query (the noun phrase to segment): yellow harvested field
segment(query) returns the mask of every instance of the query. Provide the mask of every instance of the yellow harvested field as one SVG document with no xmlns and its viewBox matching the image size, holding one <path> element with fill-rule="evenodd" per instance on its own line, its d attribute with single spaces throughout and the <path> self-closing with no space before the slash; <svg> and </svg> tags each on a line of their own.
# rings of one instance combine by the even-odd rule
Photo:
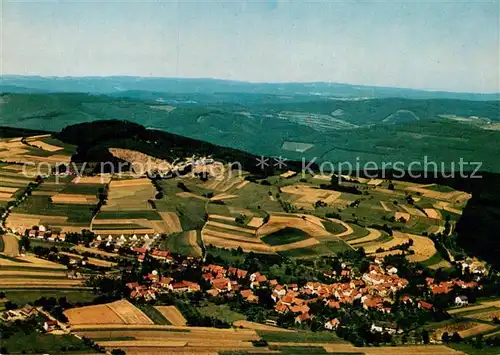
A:
<svg viewBox="0 0 500 355">
<path fill-rule="evenodd" d="M 48 138 L 52 135 L 50 134 L 42 134 L 40 135 L 36 135 L 27 137 L 26 139 L 29 143 L 30 142 L 38 140 L 45 138 Z"/>
<path fill-rule="evenodd" d="M 44 277 L 58 277 L 63 278 L 67 277 L 66 273 L 62 272 L 39 271 L 30 271 L 29 269 L 17 270 L 4 270 L 0 269 L 0 278 L 3 276 L 17 276 L 17 275 L 26 277 L 30 277 L 30 276 L 43 278 Z"/>
<path fill-rule="evenodd" d="M 256 233 L 260 237 L 276 232 L 287 227 L 299 229 L 310 235 L 312 237 L 321 237 L 330 236 L 331 234 L 326 231 L 320 219 L 316 217 L 305 215 L 289 214 L 288 216 L 282 215 L 271 215 L 268 222 L 260 227 Z"/>
<path fill-rule="evenodd" d="M 383 180 L 381 179 L 372 179 L 368 181 L 367 184 L 368 185 L 374 186 L 378 186 L 382 184 L 383 182 Z"/>
<path fill-rule="evenodd" d="M 80 335 L 90 338 L 106 338 L 131 337 L 136 340 L 119 340 L 99 341 L 99 344 L 109 348 L 120 348 L 126 350 L 127 354 L 134 353 L 143 355 L 148 353 L 165 354 L 177 353 L 184 354 L 206 354 L 211 352 L 236 350 L 251 351 L 255 350 L 251 341 L 260 339 L 254 330 L 237 328 L 231 329 L 221 329 L 201 327 L 167 326 L 148 325 L 136 326 L 107 324 L 109 325 L 92 325 L 88 331 L 83 327 L 75 326 L 71 328 Z M 93 330 L 97 327 L 101 330 Z M 263 351 L 259 349 L 259 353 Z"/>
<path fill-rule="evenodd" d="M 206 245 L 213 245 L 224 248 L 232 249 L 236 249 L 240 246 L 244 251 L 248 252 L 252 251 L 258 253 L 272 253 L 274 252 L 272 248 L 262 243 L 251 243 L 242 241 L 235 239 L 230 239 L 222 238 L 217 236 L 210 233 L 212 232 L 202 231 L 202 236 L 203 240 Z"/>
<path fill-rule="evenodd" d="M 352 234 L 354 231 L 352 227 L 350 225 L 345 222 L 341 220 L 332 218 L 328 218 L 328 220 L 335 223 L 340 224 L 345 228 L 346 228 L 346 231 L 336 234 L 335 235 L 335 236 L 340 238 L 345 237 Z"/>
<path fill-rule="evenodd" d="M 256 228 L 260 227 L 263 223 L 264 219 L 259 217 L 253 217 L 247 225 L 251 227 L 255 227 Z"/>
<path fill-rule="evenodd" d="M 463 202 L 469 200 L 472 196 L 471 194 L 460 191 L 441 192 L 437 191 L 430 190 L 424 187 L 420 186 L 411 186 L 406 188 L 407 191 L 417 192 L 421 194 L 426 197 L 433 198 L 437 200 L 452 202 L 458 201 Z M 430 187 L 435 185 L 426 185 L 426 187 Z"/>
<path fill-rule="evenodd" d="M 67 310 L 63 313 L 67 316 L 72 327 L 76 325 L 98 325 L 102 324 L 143 325 L 152 325 L 153 323 L 143 312 L 126 300 L 122 300 L 111 303 L 75 308 Z"/>
<path fill-rule="evenodd" d="M 152 234 L 156 233 L 155 229 L 151 228 L 150 229 L 146 228 L 138 229 L 140 228 L 134 229 L 99 229 L 93 228 L 93 232 L 95 233 L 99 233 L 105 235 L 120 235 L 125 234 L 123 235 L 144 234 Z"/>
<path fill-rule="evenodd" d="M 110 183 L 111 179 L 111 175 L 109 174 L 100 174 L 102 175 L 90 176 L 83 176 L 74 178 L 71 183 L 88 184 L 106 184 Z"/>
<path fill-rule="evenodd" d="M 155 309 L 157 309 L 172 325 L 177 326 L 185 326 L 187 323 L 186 319 L 185 319 L 180 311 L 174 306 L 155 306 Z"/>
<path fill-rule="evenodd" d="M 20 238 L 15 235 L 10 233 L 7 233 L 3 235 L 0 235 L 0 237 L 3 241 L 3 250 L 2 254 L 13 257 L 17 257 L 19 254 L 19 239 Z"/>
<path fill-rule="evenodd" d="M 24 277 L 16 279 L 14 278 L 0 278 L 0 288 L 4 289 L 11 288 L 18 288 L 31 287 L 29 288 L 38 287 L 42 287 L 46 286 L 48 288 L 52 287 L 55 288 L 60 287 L 64 287 L 81 286 L 82 284 L 81 280 L 63 279 L 45 279 L 41 277 L 36 277 L 36 276 L 32 278 Z"/>
<path fill-rule="evenodd" d="M 471 336 L 473 336 L 486 332 L 496 328 L 498 326 L 487 324 L 479 324 L 473 327 L 459 332 L 460 336 L 463 338 Z"/>
<path fill-rule="evenodd" d="M 434 208 L 444 210 L 460 215 L 462 215 L 462 210 L 461 210 L 451 207 L 449 203 L 440 201 L 433 205 Z"/>
<path fill-rule="evenodd" d="M 393 234 L 393 239 L 383 243 L 375 243 L 375 244 L 366 246 L 365 250 L 367 254 L 371 254 L 375 253 L 378 248 L 389 249 L 398 245 L 408 242 L 410 238 L 414 241 L 413 245 L 409 248 L 415 251 L 416 254 L 408 255 L 408 260 L 412 262 L 419 262 L 424 261 L 428 259 L 434 255 L 437 251 L 433 242 L 430 238 L 411 234 L 394 231 Z M 392 254 L 397 254 L 402 253 L 398 250 L 394 250 Z M 380 256 L 381 252 L 376 256 Z"/>
<path fill-rule="evenodd" d="M 146 316 L 143 312 L 126 300 L 121 300 L 107 304 L 107 306 L 119 316 L 123 320 L 124 324 L 153 324 L 153 321 Z"/>
<path fill-rule="evenodd" d="M 424 209 L 424 210 L 426 214 L 429 218 L 437 219 L 441 220 L 442 219 L 442 215 L 441 214 L 438 210 L 429 208 Z"/>
<path fill-rule="evenodd" d="M 11 195 L 19 190 L 19 188 L 7 187 L 1 187 L 0 185 L 0 193 L 6 193 Z"/>
<path fill-rule="evenodd" d="M 281 174 L 280 177 L 283 178 L 289 178 L 294 176 L 297 175 L 297 172 L 290 170 L 286 172 Z"/>
<path fill-rule="evenodd" d="M 449 314 L 456 314 L 467 311 L 481 310 L 482 309 L 492 307 L 496 307 L 500 308 L 500 300 L 496 300 L 494 301 L 482 302 L 482 303 L 478 305 L 465 307 L 454 309 L 448 311 Z"/>
<path fill-rule="evenodd" d="M 59 155 L 43 156 L 45 157 L 40 156 L 24 155 L 23 158 L 23 162 L 31 162 L 42 163 L 40 162 L 55 164 L 69 164 L 71 160 L 71 156 L 69 155 Z"/>
<path fill-rule="evenodd" d="M 98 200 L 96 196 L 91 195 L 79 194 L 70 194 L 60 193 L 53 196 L 52 197 L 52 202 L 58 204 L 58 203 L 63 204 L 85 204 L 83 205 L 92 204 L 97 204 Z"/>
<path fill-rule="evenodd" d="M 31 141 L 30 144 L 43 150 L 50 152 L 55 152 L 61 150 L 65 149 L 64 148 L 46 143 L 42 141 L 36 140 L 35 141 Z"/>
<path fill-rule="evenodd" d="M 241 189 L 246 186 L 246 185 L 250 183 L 250 181 L 246 180 L 245 180 L 242 182 L 236 186 L 235 185 L 235 189 Z"/>
<path fill-rule="evenodd" d="M 1 176 L 0 179 L 0 183 L 19 184 L 23 185 L 27 185 L 31 182 L 33 182 L 33 180 L 27 177 L 26 178 L 22 178 L 22 176 L 16 177 L 11 177 Z"/>
<path fill-rule="evenodd" d="M 51 269 L 66 270 L 67 268 L 66 266 L 48 261 L 48 260 L 41 259 L 29 254 L 24 256 L 19 256 L 15 258 L 22 262 L 18 262 L 2 258 L 0 258 L 0 266 L 14 266 L 17 268 L 25 268 L 28 270 L 31 268 L 40 268 Z"/>
<path fill-rule="evenodd" d="M 161 217 L 167 227 L 167 230 L 162 232 L 165 233 L 170 234 L 180 232 L 182 231 L 182 227 L 179 218 L 175 212 L 158 212 L 158 213 Z"/>
<path fill-rule="evenodd" d="M 337 191 L 329 190 L 324 190 L 305 185 L 299 184 L 294 185 L 286 186 L 280 188 L 282 192 L 294 195 L 297 195 L 296 199 L 292 202 L 298 206 L 304 208 L 312 209 L 313 205 L 316 201 L 320 200 L 328 204 L 334 203 L 341 195 L 341 193 Z"/>
<path fill-rule="evenodd" d="M 222 228 L 229 230 L 238 231 L 244 233 L 250 234 L 251 235 L 255 235 L 255 230 L 243 227 L 240 227 L 229 224 L 226 224 L 209 220 L 209 221 L 206 222 L 205 226 L 212 226 Z"/>
<path fill-rule="evenodd" d="M 238 234 L 233 234 L 229 229 L 227 232 L 223 232 L 216 230 L 210 229 L 209 226 L 205 226 L 202 231 L 202 235 L 205 239 L 206 236 L 213 237 L 221 238 L 231 240 L 236 242 L 240 241 L 244 242 L 249 243 L 261 244 L 262 242 L 257 238 L 253 236 L 241 236 Z"/>
<path fill-rule="evenodd" d="M 234 222 L 235 220 L 235 218 L 234 217 L 221 215 L 215 214 L 210 214 L 209 217 L 209 219 L 214 219 L 225 220 Z"/>
<path fill-rule="evenodd" d="M 118 188 L 131 187 L 140 186 L 151 185 L 151 181 L 147 178 L 139 178 L 135 179 L 114 180 L 113 179 L 110 183 L 110 188 Z"/>
<path fill-rule="evenodd" d="M 227 194 L 223 193 L 215 196 L 211 198 L 210 197 L 210 201 L 216 201 L 229 199 L 236 198 L 239 196 L 237 195 Z"/>
<path fill-rule="evenodd" d="M 366 228 L 369 232 L 370 233 L 366 236 L 361 238 L 354 239 L 348 242 L 349 244 L 354 245 L 371 242 L 377 239 L 381 236 L 381 232 L 378 230 L 370 228 Z"/>
<path fill-rule="evenodd" d="M 104 267 L 112 267 L 116 265 L 116 263 L 108 261 L 95 258 L 89 257 L 87 262 L 94 265 Z M 62 251 L 58 253 L 62 255 L 66 255 L 69 257 L 73 259 L 79 259 L 79 260 L 83 259 L 83 256 L 77 254 L 73 254 L 68 252 L 62 252 Z"/>
<path fill-rule="evenodd" d="M 465 355 L 465 353 L 453 349 L 443 345 L 424 345 L 420 346 L 411 346 L 389 347 L 385 346 L 377 347 L 369 347 L 363 348 L 363 353 L 366 355 L 433 355 Z M 330 346 L 324 348 L 328 351 L 335 348 L 330 348 Z"/>
<path fill-rule="evenodd" d="M 176 197 L 177 196 L 184 198 L 194 198 L 202 200 L 207 200 L 207 198 L 200 195 L 195 194 L 190 192 L 178 192 L 180 193 L 176 193 Z"/>
<path fill-rule="evenodd" d="M 409 213 L 405 212 L 395 212 L 395 216 L 394 214 L 395 219 L 399 221 L 402 217 L 405 221 L 409 221 L 411 217 L 411 215 Z"/>
<path fill-rule="evenodd" d="M 314 179 L 325 181 L 331 181 L 332 175 L 314 175 L 313 178 Z"/>
</svg>

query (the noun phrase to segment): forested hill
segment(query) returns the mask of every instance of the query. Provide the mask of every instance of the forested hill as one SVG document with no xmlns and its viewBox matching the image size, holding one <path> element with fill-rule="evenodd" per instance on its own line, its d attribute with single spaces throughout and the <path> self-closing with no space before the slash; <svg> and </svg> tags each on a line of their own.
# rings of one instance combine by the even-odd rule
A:
<svg viewBox="0 0 500 355">
<path fill-rule="evenodd" d="M 85 161 L 98 162 L 113 160 L 108 151 L 110 147 L 135 150 L 146 154 L 172 162 L 176 159 L 184 159 L 194 156 L 211 156 L 216 160 L 228 163 L 234 163 L 239 162 L 246 171 L 257 174 L 272 175 L 279 172 L 272 165 L 268 166 L 263 170 L 257 166 L 257 156 L 232 148 L 223 147 L 204 141 L 193 139 L 162 131 L 149 129 L 133 122 L 117 120 L 106 120 L 79 124 L 66 127 L 61 132 L 53 134 L 64 143 L 74 144 L 77 148 L 77 152 L 73 157 L 74 161 L 81 162 Z M 287 162 L 288 167 L 299 169 L 301 162 Z"/>
</svg>

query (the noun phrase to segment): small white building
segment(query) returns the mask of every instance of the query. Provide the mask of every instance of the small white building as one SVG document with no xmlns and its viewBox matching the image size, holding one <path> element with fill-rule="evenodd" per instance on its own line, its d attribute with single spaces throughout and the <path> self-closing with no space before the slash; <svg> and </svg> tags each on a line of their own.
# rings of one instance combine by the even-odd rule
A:
<svg viewBox="0 0 500 355">
<path fill-rule="evenodd" d="M 340 321 L 336 318 L 329 321 L 324 324 L 324 328 L 328 330 L 332 330 L 332 331 L 337 329 L 340 324 Z"/>
<path fill-rule="evenodd" d="M 469 297 L 461 295 L 463 296 L 457 296 L 455 299 L 455 305 L 460 306 L 464 306 L 468 305 L 468 298 Z"/>
</svg>

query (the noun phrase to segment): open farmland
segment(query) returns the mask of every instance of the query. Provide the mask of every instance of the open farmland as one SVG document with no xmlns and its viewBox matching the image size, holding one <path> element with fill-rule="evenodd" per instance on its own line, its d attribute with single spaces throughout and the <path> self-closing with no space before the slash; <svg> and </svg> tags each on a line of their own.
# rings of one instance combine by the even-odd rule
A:
<svg viewBox="0 0 500 355">
<path fill-rule="evenodd" d="M 92 230 L 97 233 L 102 234 L 120 235 L 147 234 L 161 233 L 168 234 L 179 232 L 182 230 L 178 216 L 172 212 L 157 212 L 153 207 L 152 202 L 155 198 L 155 189 L 150 180 L 145 178 L 139 179 L 113 180 L 109 183 L 109 190 L 107 204 L 103 206 L 95 218 L 92 223 Z"/>
<path fill-rule="evenodd" d="M 170 323 L 171 324 L 175 326 L 185 326 L 187 322 L 183 315 L 180 312 L 175 306 L 155 306 L 155 309 L 159 311 Z"/>
<path fill-rule="evenodd" d="M 306 185 L 290 185 L 290 186 L 281 187 L 281 191 L 295 196 L 291 201 L 296 205 L 307 210 L 314 210 L 313 204 L 319 200 L 320 200 L 327 204 L 333 204 L 341 195 L 341 193 L 336 191 L 330 190 L 323 190 Z"/>
<path fill-rule="evenodd" d="M 202 251 L 198 241 L 200 240 L 198 236 L 202 232 L 195 230 L 188 231 L 174 234 L 168 236 L 165 240 L 161 246 L 161 249 L 166 250 L 183 255 L 202 256 Z"/>
<path fill-rule="evenodd" d="M 67 316 L 72 327 L 85 325 L 116 324 L 147 325 L 154 324 L 144 313 L 129 302 L 125 300 L 121 300 L 112 303 L 75 308 L 64 311 L 66 316 Z"/>
</svg>

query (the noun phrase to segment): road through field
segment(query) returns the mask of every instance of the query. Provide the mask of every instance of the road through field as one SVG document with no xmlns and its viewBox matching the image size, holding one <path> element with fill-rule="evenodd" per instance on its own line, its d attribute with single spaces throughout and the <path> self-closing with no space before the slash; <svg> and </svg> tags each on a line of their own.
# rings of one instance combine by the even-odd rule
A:
<svg viewBox="0 0 500 355">
<path fill-rule="evenodd" d="M 2 237 L 4 243 L 4 247 L 3 254 L 14 257 L 19 255 L 19 245 L 18 241 L 19 241 L 18 237 L 12 234 L 8 233 L 1 236 L 1 239 Z"/>
</svg>

